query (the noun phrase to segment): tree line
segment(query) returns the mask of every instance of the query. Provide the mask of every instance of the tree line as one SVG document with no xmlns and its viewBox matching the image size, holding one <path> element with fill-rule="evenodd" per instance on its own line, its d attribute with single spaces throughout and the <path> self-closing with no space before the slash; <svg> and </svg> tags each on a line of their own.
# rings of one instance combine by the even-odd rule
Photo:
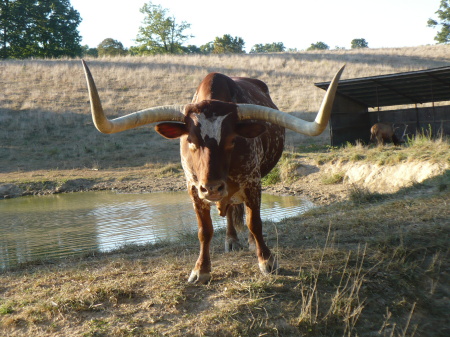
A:
<svg viewBox="0 0 450 337">
<path fill-rule="evenodd" d="M 194 36 L 187 33 L 191 25 L 184 21 L 179 22 L 167 9 L 150 1 L 144 4 L 140 11 L 144 16 L 143 24 L 138 31 L 136 39 L 136 45 L 126 49 L 120 41 L 109 38 L 104 39 L 98 46 L 91 48 L 80 44 L 82 39 L 78 31 L 78 26 L 82 20 L 78 11 L 71 6 L 70 0 L 0 0 L 0 59 L 17 58 L 74 57 L 86 55 L 97 56 L 175 54 L 205 54 L 244 53 L 245 41 L 240 37 L 226 34 L 200 46 L 186 45 L 187 41 Z M 436 13 L 439 20 L 429 19 L 428 26 L 433 28 L 441 27 L 435 38 L 438 43 L 450 43 L 450 0 L 441 0 L 440 7 Z M 263 44 L 256 44 L 251 48 L 250 53 L 264 53 L 273 52 L 296 51 L 296 49 L 287 49 L 281 41 Z M 351 48 L 368 48 L 368 42 L 362 38 L 351 40 Z M 327 50 L 331 48 L 325 43 L 320 41 L 312 44 L 307 50 Z M 336 45 L 335 49 L 345 49 Z"/>
<path fill-rule="evenodd" d="M 105 39 L 95 48 L 90 48 L 86 47 L 85 53 L 91 56 L 143 55 L 164 54 L 238 54 L 245 53 L 244 47 L 246 42 L 240 37 L 236 37 L 226 34 L 221 37 L 217 37 L 212 41 L 200 46 L 190 45 L 185 46 L 184 43 L 193 36 L 185 32 L 190 28 L 190 24 L 184 21 L 178 23 L 174 16 L 170 16 L 168 10 L 159 5 L 155 5 L 151 1 L 143 5 L 140 11 L 145 17 L 143 21 L 144 25 L 140 27 L 136 40 L 137 45 L 126 49 L 121 42 L 110 38 Z M 256 44 L 251 48 L 250 53 L 258 53 L 283 52 L 287 50 L 282 42 L 272 42 L 274 43 Z M 368 44 L 365 39 L 354 39 L 351 43 L 352 48 L 367 48 Z M 308 50 L 320 50 L 329 49 L 329 46 L 322 42 L 312 44 Z M 297 51 L 290 48 L 289 51 Z"/>
</svg>

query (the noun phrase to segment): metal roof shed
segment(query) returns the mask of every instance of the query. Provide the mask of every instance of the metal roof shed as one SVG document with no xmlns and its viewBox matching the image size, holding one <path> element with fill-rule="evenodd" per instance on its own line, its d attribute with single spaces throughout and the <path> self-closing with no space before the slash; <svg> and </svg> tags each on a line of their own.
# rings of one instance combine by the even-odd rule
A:
<svg viewBox="0 0 450 337">
<path fill-rule="evenodd" d="M 360 78 L 341 80 L 339 83 L 330 121 L 331 145 L 336 146 L 342 145 L 348 142 L 354 143 L 358 140 L 368 143 L 370 138 L 370 127 L 377 122 L 395 123 L 399 127 L 396 131 L 398 138 L 402 136 L 407 124 L 407 134 L 414 134 L 418 131 L 432 129 L 433 134 L 450 134 L 450 105 L 434 106 L 436 102 L 450 101 L 450 66 L 432 69 Z M 389 107 L 414 104 L 415 108 L 381 110 L 381 107 Z M 331 82 L 323 82 L 314 84 L 320 88 L 326 90 Z M 417 104 L 432 103 L 430 107 L 419 107 Z M 369 108 L 377 109 L 369 112 Z"/>
</svg>

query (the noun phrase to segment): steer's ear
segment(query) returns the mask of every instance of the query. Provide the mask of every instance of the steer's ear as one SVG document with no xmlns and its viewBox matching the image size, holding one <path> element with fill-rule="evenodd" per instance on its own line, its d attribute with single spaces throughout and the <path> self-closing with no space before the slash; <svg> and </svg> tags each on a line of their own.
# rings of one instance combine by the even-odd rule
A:
<svg viewBox="0 0 450 337">
<path fill-rule="evenodd" d="M 238 123 L 237 122 L 235 131 L 237 135 L 238 135 L 245 138 L 254 138 L 259 136 L 266 131 L 266 126 L 260 123 L 250 122 L 241 122 L 243 123 Z"/>
<path fill-rule="evenodd" d="M 161 135 L 166 138 L 171 139 L 175 139 L 187 134 L 187 132 L 186 125 L 182 123 L 169 122 L 165 122 L 156 125 L 155 130 Z"/>
</svg>

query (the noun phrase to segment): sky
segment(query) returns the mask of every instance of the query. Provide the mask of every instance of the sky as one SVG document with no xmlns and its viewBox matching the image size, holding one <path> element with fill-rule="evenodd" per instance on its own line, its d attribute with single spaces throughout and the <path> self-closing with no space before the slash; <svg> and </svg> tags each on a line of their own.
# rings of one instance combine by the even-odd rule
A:
<svg viewBox="0 0 450 337">
<path fill-rule="evenodd" d="M 167 9 L 170 15 L 175 17 L 177 22 L 185 21 L 192 25 L 185 33 L 195 36 L 184 44 L 200 46 L 226 34 L 240 37 L 244 40 L 247 53 L 256 44 L 282 42 L 286 48 L 306 49 L 313 43 L 321 41 L 325 43 L 332 49 L 339 47 L 350 48 L 352 39 L 363 38 L 368 42 L 370 48 L 387 48 L 419 46 L 436 43 L 433 38 L 439 30 L 426 26 L 429 18 L 438 19 L 435 13 L 439 8 L 441 0 L 226 0 L 222 1 L 206 0 L 153 0 L 152 4 L 158 4 Z M 109 0 L 71 0 L 71 4 L 80 14 L 82 21 L 78 28 L 84 45 L 95 47 L 106 38 L 112 38 L 119 41 L 126 47 L 133 46 L 144 16 L 139 10 L 148 1 L 138 0 L 115 1 Z"/>
</svg>

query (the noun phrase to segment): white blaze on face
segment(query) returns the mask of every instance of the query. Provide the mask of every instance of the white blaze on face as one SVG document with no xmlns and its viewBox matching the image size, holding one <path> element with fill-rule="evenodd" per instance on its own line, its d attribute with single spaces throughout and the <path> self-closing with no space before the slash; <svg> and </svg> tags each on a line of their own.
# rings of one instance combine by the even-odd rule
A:
<svg viewBox="0 0 450 337">
<path fill-rule="evenodd" d="M 205 140 L 206 135 L 211 139 L 215 139 L 219 145 L 221 139 L 222 121 L 229 115 L 221 116 L 213 116 L 212 118 L 208 118 L 203 114 L 194 114 L 195 118 L 200 125 L 200 131 L 202 139 Z"/>
</svg>

